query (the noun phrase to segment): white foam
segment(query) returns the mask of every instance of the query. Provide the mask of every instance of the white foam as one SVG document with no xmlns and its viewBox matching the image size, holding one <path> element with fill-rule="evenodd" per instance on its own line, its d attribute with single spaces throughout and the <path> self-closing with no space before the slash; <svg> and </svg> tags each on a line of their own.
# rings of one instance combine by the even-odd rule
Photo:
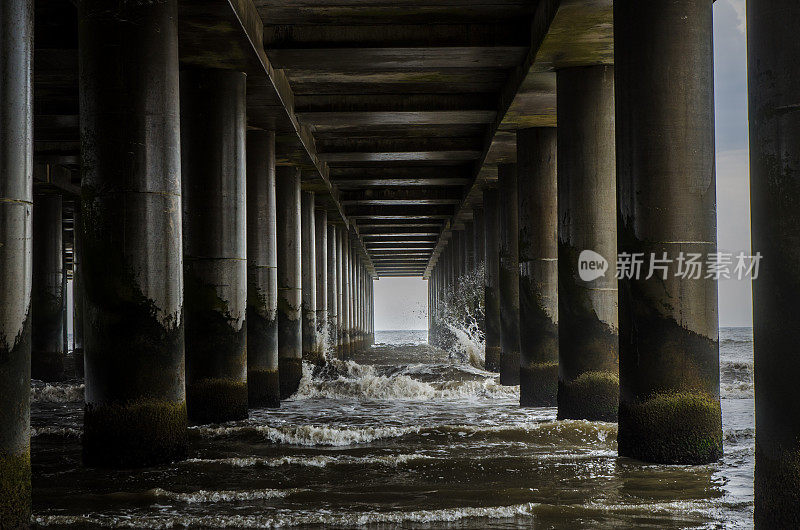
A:
<svg viewBox="0 0 800 530">
<path fill-rule="evenodd" d="M 96 515 L 69 516 L 57 515 L 34 517 L 34 523 L 44 526 L 73 525 L 79 524 L 118 528 L 148 528 L 159 529 L 179 527 L 243 528 L 274 528 L 292 526 L 317 525 L 327 525 L 335 527 L 351 527 L 380 524 L 425 523 L 452 523 L 472 519 L 500 519 L 529 518 L 533 515 L 538 503 L 526 503 L 508 506 L 486 507 L 465 507 L 430 510 L 346 513 L 308 513 L 293 515 L 276 514 L 272 515 L 238 515 L 174 516 L 170 515 L 158 516 L 118 516 Z"/>
<path fill-rule="evenodd" d="M 82 434 L 82 430 L 78 428 L 68 427 L 61 427 L 46 426 L 42 427 L 31 427 L 31 437 L 44 436 L 55 436 L 69 438 L 79 438 Z"/>
<path fill-rule="evenodd" d="M 147 492 L 157 498 L 162 498 L 180 502 L 191 503 L 205 503 L 236 502 L 279 498 L 283 498 L 303 490 L 299 489 L 288 489 L 280 490 L 272 489 L 242 490 L 238 491 L 234 490 L 212 491 L 214 490 L 200 490 L 195 492 L 183 493 L 169 491 L 161 488 L 154 488 Z"/>
<path fill-rule="evenodd" d="M 217 459 L 190 459 L 184 462 L 190 464 L 214 464 L 245 468 L 250 467 L 270 467 L 293 466 L 322 468 L 335 465 L 378 465 L 390 467 L 397 467 L 413 461 L 426 460 L 434 460 L 434 457 L 418 454 L 399 454 L 397 455 L 387 455 L 360 457 L 346 455 L 334 456 L 288 456 L 272 458 L 245 457 L 241 458 L 236 457 Z"/>
<path fill-rule="evenodd" d="M 193 427 L 204 437 L 227 437 L 232 435 L 254 433 L 261 435 L 266 439 L 275 443 L 308 446 L 344 446 L 368 443 L 382 439 L 399 437 L 420 431 L 421 427 L 363 427 L 341 428 L 311 425 L 290 425 L 278 427 L 274 427 L 263 425 L 251 425 L 247 426 L 217 427 Z"/>
<path fill-rule="evenodd" d="M 34 384 L 31 389 L 31 402 L 61 403 L 74 402 L 83 402 L 84 398 L 84 384 L 56 384 Z"/>
</svg>

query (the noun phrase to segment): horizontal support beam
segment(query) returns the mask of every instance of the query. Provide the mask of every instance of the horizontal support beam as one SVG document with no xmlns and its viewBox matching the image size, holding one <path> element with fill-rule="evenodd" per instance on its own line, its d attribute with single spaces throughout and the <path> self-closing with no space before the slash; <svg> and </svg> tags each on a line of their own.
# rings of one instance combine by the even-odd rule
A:
<svg viewBox="0 0 800 530">
<path fill-rule="evenodd" d="M 326 128 L 331 129 L 340 127 L 386 125 L 471 124 L 488 124 L 493 122 L 496 116 L 496 112 L 487 110 L 465 110 L 463 111 L 440 111 L 354 112 L 317 112 L 297 113 L 298 120 L 303 124 L 312 127 L 314 131 Z"/>
<path fill-rule="evenodd" d="M 319 154 L 320 159 L 328 163 L 367 162 L 408 161 L 436 161 L 459 162 L 477 160 L 481 155 L 481 151 L 475 150 L 464 150 L 460 151 L 438 151 L 390 152 L 355 152 L 323 153 Z"/>
<path fill-rule="evenodd" d="M 372 72 L 378 70 L 414 70 L 436 68 L 485 68 L 508 69 L 517 66 L 524 58 L 528 48 L 521 46 L 494 46 L 492 47 L 398 47 L 376 48 L 328 48 L 298 49 L 267 49 L 267 55 L 275 68 L 282 69 L 307 69 L 325 71 Z"/>
<path fill-rule="evenodd" d="M 469 24 L 445 24 L 337 25 L 284 25 L 264 26 L 264 44 L 267 49 L 285 48 L 356 47 L 365 48 L 458 46 L 462 47 L 489 46 L 525 46 L 530 40 L 530 28 L 528 24 L 518 21 L 511 21 L 507 23 Z"/>
<path fill-rule="evenodd" d="M 488 103 L 492 101 L 492 94 L 471 93 L 463 94 L 459 93 L 451 94 L 359 94 L 318 94 L 297 96 L 295 100 L 295 108 L 297 112 L 401 112 L 480 110 L 493 110 Z"/>
</svg>

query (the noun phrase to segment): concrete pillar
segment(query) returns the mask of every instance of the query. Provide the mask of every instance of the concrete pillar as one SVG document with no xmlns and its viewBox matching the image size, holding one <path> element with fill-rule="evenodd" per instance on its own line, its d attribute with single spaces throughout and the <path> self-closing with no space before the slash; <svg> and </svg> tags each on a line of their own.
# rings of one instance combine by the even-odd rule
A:
<svg viewBox="0 0 800 530">
<path fill-rule="evenodd" d="M 74 210 L 73 235 L 74 240 L 73 247 L 73 305 L 72 309 L 73 319 L 73 356 L 74 368 L 76 376 L 80 378 L 84 377 L 84 340 L 83 317 L 83 294 L 82 267 L 80 257 L 82 253 L 81 248 L 81 231 L 80 227 L 82 226 L 80 201 L 76 200 Z"/>
<path fill-rule="evenodd" d="M 319 363 L 320 358 L 318 350 L 316 322 L 316 251 L 315 238 L 316 234 L 315 223 L 315 198 L 313 192 L 303 191 L 301 195 L 301 276 L 302 298 L 302 328 L 303 360 L 315 364 Z"/>
<path fill-rule="evenodd" d="M 127 468 L 160 464 L 186 457 L 187 427 L 185 383 L 180 134 L 177 11 L 177 1 L 113 3 L 97 0 L 79 1 L 80 102 L 82 162 L 82 263 L 84 267 L 85 397 L 83 452 L 85 465 Z"/>
<path fill-rule="evenodd" d="M 351 255 L 350 250 L 349 233 L 347 229 L 343 229 L 341 234 L 342 252 L 342 337 L 342 358 L 345 359 L 349 357 L 350 353 L 350 341 L 351 311 L 352 300 L 350 295 L 351 289 L 350 269 L 351 265 L 350 259 Z"/>
<path fill-rule="evenodd" d="M 327 332 L 328 350 L 332 357 L 336 355 L 338 347 L 338 298 L 337 263 L 338 259 L 337 246 L 337 225 L 330 223 L 327 226 L 327 236 L 326 240 L 327 250 L 327 277 L 326 281 L 327 285 Z"/>
<path fill-rule="evenodd" d="M 557 75 L 558 103 L 557 161 L 558 171 L 558 231 L 559 367 L 558 418 L 616 421 L 619 389 L 618 376 L 617 297 L 616 262 L 616 209 L 614 121 L 614 75 L 612 67 L 594 66 L 560 70 Z M 609 262 L 604 276 L 586 282 L 580 277 L 579 258 L 584 251 L 596 252 Z"/>
<path fill-rule="evenodd" d="M 36 195 L 33 212 L 33 238 L 32 347 L 31 374 L 33 378 L 45 381 L 59 381 L 64 379 L 64 343 L 63 339 L 64 317 L 64 285 L 62 199 L 61 195 Z"/>
<path fill-rule="evenodd" d="M 797 70 L 798 51 L 796 35 L 800 22 L 800 7 L 795 1 L 775 0 L 768 4 L 749 1 L 747 17 L 749 70 L 751 195 L 753 251 L 762 254 L 758 278 L 753 283 L 755 356 L 756 459 L 755 478 L 755 524 L 761 528 L 791 528 L 800 525 L 800 423 L 800 387 L 797 382 L 800 364 L 797 354 L 798 334 L 797 301 L 800 296 L 800 264 L 796 242 L 800 236 L 797 214 L 800 209 L 800 154 L 796 147 L 800 142 L 800 77 Z"/>
<path fill-rule="evenodd" d="M 246 157 L 247 203 L 247 367 L 248 403 L 250 408 L 269 407 L 278 407 L 280 403 L 280 387 L 278 367 L 278 317 L 277 258 L 275 139 L 275 132 L 252 130 L 247 133 Z"/>
<path fill-rule="evenodd" d="M 522 406 L 556 406 L 558 383 L 558 226 L 556 166 L 557 160 L 557 130 L 553 128 L 535 128 L 517 131 L 519 230 L 520 335 L 520 402 Z"/>
<path fill-rule="evenodd" d="M 485 245 L 484 210 L 482 206 L 473 210 L 473 231 L 474 269 L 479 286 L 483 284 L 484 279 Z M 484 304 L 478 308 L 475 315 L 478 329 L 481 335 L 485 338 L 485 298 Z"/>
<path fill-rule="evenodd" d="M 189 420 L 198 423 L 218 423 L 246 418 L 248 406 L 247 363 L 247 251 L 246 244 L 245 73 L 225 70 L 186 70 L 181 73 L 181 148 L 183 196 L 185 322 L 186 326 L 186 389 Z"/>
<path fill-rule="evenodd" d="M 475 244 L 474 225 L 473 221 L 466 221 L 465 223 L 464 238 L 464 260 L 465 274 L 470 275 L 474 274 L 475 264 Z"/>
<path fill-rule="evenodd" d="M 32 64 L 34 13 L 33 0 L 8 0 L 0 3 L 0 114 L 0 237 L 0 309 L 0 402 L 0 520 L 0 528 L 24 528 L 29 524 L 31 512 L 30 448 L 31 292 L 32 286 L 32 231 L 33 197 L 32 192 L 33 146 Z"/>
<path fill-rule="evenodd" d="M 355 245 L 355 236 L 352 229 L 349 234 L 349 298 L 350 302 L 349 307 L 349 333 L 350 353 L 353 354 L 359 351 L 360 344 L 357 329 L 357 292 L 358 288 L 357 279 L 357 274 L 358 260 Z"/>
<path fill-rule="evenodd" d="M 328 345 L 327 335 L 328 325 L 328 263 L 327 259 L 328 251 L 327 239 L 328 235 L 327 211 L 323 209 L 316 209 L 315 214 L 315 260 L 316 282 L 316 323 L 317 353 L 319 361 L 324 361 Z"/>
<path fill-rule="evenodd" d="M 500 209 L 499 220 L 499 283 L 500 291 L 499 295 L 501 328 L 500 381 L 504 385 L 519 385 L 520 349 L 519 305 L 518 219 L 517 190 L 517 164 L 499 164 L 498 169 L 498 185 Z"/>
<path fill-rule="evenodd" d="M 452 252 L 452 261 L 454 281 L 454 288 L 457 289 L 461 286 L 462 277 L 465 271 L 464 254 L 464 231 L 455 229 L 452 232 L 453 236 L 451 240 Z"/>
<path fill-rule="evenodd" d="M 496 372 L 500 372 L 501 341 L 500 290 L 499 275 L 500 263 L 499 259 L 500 215 L 499 195 L 497 189 L 488 189 L 483 191 L 485 246 L 484 282 L 485 299 L 484 303 L 485 319 L 485 370 Z"/>
<path fill-rule="evenodd" d="M 276 170 L 277 223 L 278 271 L 278 333 L 280 394 L 282 399 L 288 398 L 297 390 L 302 375 L 301 270 L 301 206 L 300 169 L 289 166 L 278 166 Z"/>
<path fill-rule="evenodd" d="M 336 259 L 337 288 L 337 358 L 343 358 L 344 354 L 344 339 L 346 315 L 345 295 L 344 292 L 346 285 L 344 278 L 345 268 L 345 258 L 344 235 L 346 231 L 346 227 L 342 225 L 336 227 L 336 244 L 337 260 Z"/>
</svg>

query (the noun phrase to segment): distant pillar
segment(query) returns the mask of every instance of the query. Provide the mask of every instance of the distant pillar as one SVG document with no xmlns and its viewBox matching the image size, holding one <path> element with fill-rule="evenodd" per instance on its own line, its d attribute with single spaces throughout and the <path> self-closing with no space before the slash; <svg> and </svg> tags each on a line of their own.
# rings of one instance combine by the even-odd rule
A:
<svg viewBox="0 0 800 530">
<path fill-rule="evenodd" d="M 344 292 L 346 284 L 344 280 L 345 266 L 345 258 L 344 235 L 346 227 L 343 225 L 336 227 L 336 245 L 337 261 L 336 260 L 337 287 L 337 358 L 343 358 L 344 354 L 344 335 L 346 314 L 346 308 L 344 299 L 345 295 Z"/>
<path fill-rule="evenodd" d="M 484 220 L 485 216 L 483 207 L 479 207 L 474 210 L 473 215 L 473 234 L 474 240 L 473 244 L 474 254 L 474 269 L 479 289 L 483 285 L 484 279 L 485 247 L 485 235 Z M 479 308 L 476 314 L 476 321 L 479 332 L 485 337 L 485 299 L 484 305 Z"/>
<path fill-rule="evenodd" d="M 352 300 L 350 294 L 351 287 L 350 270 L 351 265 L 350 260 L 350 253 L 349 234 L 347 229 L 343 228 L 341 232 L 342 258 L 342 358 L 347 359 L 351 353 L 350 348 L 350 338 L 351 310 Z"/>
<path fill-rule="evenodd" d="M 327 250 L 327 331 L 328 348 L 331 356 L 336 356 L 338 347 L 338 298 L 337 263 L 338 259 L 337 246 L 337 225 L 330 223 L 327 226 L 327 236 L 326 240 Z"/>
<path fill-rule="evenodd" d="M 485 367 L 487 371 L 500 372 L 501 342 L 501 332 L 499 268 L 499 243 L 500 231 L 499 222 L 500 218 L 499 197 L 497 189 L 488 189 L 483 191 L 485 246 L 484 281 L 485 301 Z"/>
<path fill-rule="evenodd" d="M 558 226 L 556 164 L 557 160 L 557 130 L 553 128 L 534 128 L 517 131 L 518 191 L 519 218 L 520 324 L 520 402 L 522 406 L 538 406 L 551 407 L 557 405 L 558 370 L 558 253 L 557 230 Z"/>
<path fill-rule="evenodd" d="M 474 274 L 475 262 L 475 244 L 474 225 L 473 221 L 467 221 L 465 224 L 464 237 L 465 235 L 464 248 L 464 258 L 465 274 L 470 275 Z"/>
<path fill-rule="evenodd" d="M 0 473 L 0 528 L 25 528 L 30 524 L 31 506 L 30 434 L 31 297 L 32 273 L 32 220 L 33 206 L 32 183 L 33 161 L 33 87 L 32 72 L 34 13 L 33 0 L 7 0 L 0 3 L 0 115 L 0 237 L 0 352 Z"/>
<path fill-rule="evenodd" d="M 32 343 L 31 378 L 47 381 L 59 381 L 64 379 L 64 344 L 63 340 L 64 312 L 63 235 L 62 218 L 62 197 L 58 195 L 36 195 L 33 211 L 33 242 Z"/>
<path fill-rule="evenodd" d="M 498 169 L 498 178 L 500 209 L 500 244 L 499 248 L 500 264 L 499 274 L 500 290 L 499 299 L 500 305 L 501 335 L 500 383 L 504 385 L 519 385 L 520 355 L 519 292 L 518 232 L 517 175 L 517 164 L 499 164 Z"/>
<path fill-rule="evenodd" d="M 245 73 L 225 70 L 186 70 L 181 73 L 181 153 L 183 182 L 184 288 L 186 334 L 186 386 L 188 418 L 195 423 L 218 423 L 246 418 L 248 406 L 247 363 L 247 251 L 246 246 Z"/>
<path fill-rule="evenodd" d="M 328 326 L 328 248 L 327 240 L 328 234 L 328 212 L 323 209 L 316 209 L 315 214 L 315 260 L 316 282 L 316 313 L 317 335 L 317 354 L 320 361 L 324 360 L 328 344 L 327 334 Z"/>
<path fill-rule="evenodd" d="M 750 111 L 750 151 L 753 251 L 762 255 L 758 278 L 753 283 L 755 356 L 756 459 L 755 472 L 755 523 L 758 528 L 791 528 L 800 525 L 800 389 L 797 378 L 800 368 L 797 346 L 800 340 L 797 318 L 797 301 L 800 297 L 800 260 L 796 242 L 800 240 L 800 226 L 797 216 L 800 211 L 800 137 L 800 79 L 797 74 L 797 29 L 800 25 L 800 6 L 795 1 L 775 0 L 769 3 L 749 2 L 747 15 Z"/>
<path fill-rule="evenodd" d="M 275 136 L 274 131 L 261 131 L 253 130 L 248 132 L 246 149 L 247 163 L 246 174 L 247 190 L 247 368 L 248 402 L 250 408 L 269 407 L 278 407 L 280 403 L 280 389 L 278 367 L 278 318 L 277 259 Z"/>
<path fill-rule="evenodd" d="M 301 273 L 301 206 L 300 169 L 290 166 L 278 166 L 276 172 L 278 267 L 278 330 L 280 399 L 287 399 L 297 390 L 302 374 Z"/>
<path fill-rule="evenodd" d="M 617 254 L 614 119 L 614 73 L 612 67 L 595 66 L 566 69 L 558 71 L 558 221 L 559 378 L 558 401 L 558 418 L 616 421 L 619 396 L 618 369 L 617 303 L 616 258 Z M 580 277 L 579 258 L 585 250 L 600 254 L 609 264 L 603 276 L 586 281 Z"/>
<path fill-rule="evenodd" d="M 315 238 L 316 234 L 315 223 L 315 197 L 313 192 L 303 191 L 301 195 L 301 263 L 302 307 L 302 328 L 303 360 L 317 365 L 320 360 L 317 337 L 316 318 L 317 303 L 316 298 L 316 249 Z"/>
<path fill-rule="evenodd" d="M 83 323 L 84 319 L 83 314 L 83 289 L 81 255 L 81 228 L 82 224 L 81 215 L 81 204 L 79 200 L 76 200 L 74 210 L 73 235 L 74 240 L 73 247 L 73 305 L 72 309 L 73 315 L 73 356 L 74 368 L 76 376 L 80 378 L 84 377 L 84 334 Z"/>
<path fill-rule="evenodd" d="M 98 0 L 78 1 L 82 167 L 82 262 L 84 274 L 85 400 L 83 451 L 85 465 L 124 468 L 157 465 L 187 456 L 187 421 L 184 379 L 184 328 L 178 42 L 176 1 L 114 3 Z"/>
</svg>

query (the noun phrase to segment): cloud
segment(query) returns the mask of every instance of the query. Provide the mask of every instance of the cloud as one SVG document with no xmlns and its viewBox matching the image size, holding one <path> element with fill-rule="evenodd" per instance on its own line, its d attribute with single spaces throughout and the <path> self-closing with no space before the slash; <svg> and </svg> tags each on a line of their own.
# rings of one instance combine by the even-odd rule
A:
<svg viewBox="0 0 800 530">
<path fill-rule="evenodd" d="M 745 0 L 724 0 L 724 2 L 728 4 L 733 8 L 736 13 L 739 23 L 738 29 L 742 34 L 746 34 L 746 13 Z"/>
</svg>

